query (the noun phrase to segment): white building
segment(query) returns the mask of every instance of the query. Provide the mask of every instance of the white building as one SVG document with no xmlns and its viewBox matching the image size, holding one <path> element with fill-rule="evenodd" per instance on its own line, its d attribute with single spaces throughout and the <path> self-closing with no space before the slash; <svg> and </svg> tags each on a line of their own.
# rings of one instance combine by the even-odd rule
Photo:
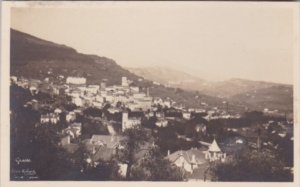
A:
<svg viewBox="0 0 300 187">
<path fill-rule="evenodd" d="M 100 88 L 100 86 L 98 85 L 89 85 L 86 90 L 88 92 L 93 94 L 97 94 Z"/>
<path fill-rule="evenodd" d="M 123 112 L 122 115 L 122 131 L 125 131 L 126 129 L 135 127 L 141 125 L 141 119 L 139 118 L 129 118 L 128 112 Z"/>
<path fill-rule="evenodd" d="M 134 93 L 139 93 L 140 89 L 139 91 L 139 87 L 130 87 L 130 91 Z"/>
<path fill-rule="evenodd" d="M 66 82 L 68 84 L 86 84 L 86 78 L 82 77 L 67 77 Z"/>
<path fill-rule="evenodd" d="M 191 113 L 189 112 L 183 112 L 182 114 L 184 119 L 185 119 L 189 120 L 191 117 Z"/>
<path fill-rule="evenodd" d="M 122 77 L 122 81 L 121 85 L 124 87 L 125 87 L 129 86 L 128 82 L 127 77 Z"/>
<path fill-rule="evenodd" d="M 76 116 L 75 112 L 69 112 L 66 116 L 66 121 L 69 122 L 75 121 L 76 117 Z"/>
<path fill-rule="evenodd" d="M 72 97 L 72 104 L 73 102 L 76 106 L 80 107 L 83 106 L 84 103 L 82 98 L 80 97 Z"/>
<path fill-rule="evenodd" d="M 59 116 L 58 114 L 50 113 L 49 114 L 41 115 L 40 119 L 40 123 L 43 124 L 49 123 L 50 124 L 56 124 L 58 123 L 60 119 L 59 120 Z"/>
<path fill-rule="evenodd" d="M 160 120 L 156 122 L 155 125 L 159 127 L 167 127 L 168 123 L 168 120 Z"/>
<path fill-rule="evenodd" d="M 223 153 L 219 147 L 215 139 L 214 139 L 211 145 L 210 145 L 208 150 L 207 150 L 205 154 L 205 158 L 209 160 L 209 161 L 213 161 L 222 160 L 220 161 L 224 162 L 226 158 L 226 153 Z"/>
</svg>

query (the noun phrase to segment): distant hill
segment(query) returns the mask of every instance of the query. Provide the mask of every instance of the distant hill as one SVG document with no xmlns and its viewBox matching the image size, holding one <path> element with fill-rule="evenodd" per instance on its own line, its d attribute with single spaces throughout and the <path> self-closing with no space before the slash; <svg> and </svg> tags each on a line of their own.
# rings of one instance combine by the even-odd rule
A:
<svg viewBox="0 0 300 187">
<path fill-rule="evenodd" d="M 150 93 L 152 96 L 156 96 L 164 98 L 168 97 L 186 106 L 196 107 L 200 106 L 199 102 L 195 102 L 195 95 L 200 96 L 202 102 L 206 102 L 211 106 L 215 106 L 221 103 L 220 99 L 202 94 L 197 93 L 194 91 L 188 91 L 172 88 L 166 88 L 165 86 L 152 84 L 154 83 L 146 79 L 139 81 L 141 77 L 123 68 L 113 60 L 106 57 L 101 57 L 94 55 L 88 55 L 79 53 L 74 49 L 67 46 L 58 44 L 38 38 L 22 32 L 11 29 L 11 75 L 22 76 L 27 78 L 31 78 L 43 80 L 46 77 L 52 77 L 54 78 L 60 75 L 66 76 L 83 76 L 87 78 L 88 84 L 99 84 L 102 79 L 108 79 L 108 85 L 117 84 L 121 84 L 121 77 L 125 76 L 134 81 L 137 86 L 146 87 L 150 88 Z"/>
<path fill-rule="evenodd" d="M 214 82 L 205 80 L 201 78 L 187 74 L 187 73 L 169 68 L 153 67 L 146 67 L 144 68 L 127 68 L 132 72 L 142 77 L 159 82 L 160 83 L 172 87 L 176 87 L 188 90 L 197 90 L 201 94 L 219 98 L 221 100 L 225 100 L 231 103 L 234 108 L 241 110 L 246 108 L 254 110 L 262 110 L 265 108 L 282 110 L 291 112 L 293 109 L 293 85 L 280 84 L 262 81 L 256 81 L 234 78 L 227 80 Z"/>
<path fill-rule="evenodd" d="M 242 102 L 251 109 L 262 110 L 266 108 L 270 110 L 280 110 L 287 113 L 292 113 L 293 109 L 293 87 L 289 85 L 277 85 L 277 84 L 269 87 L 258 89 L 256 89 L 239 94 L 231 96 L 229 100 L 236 103 L 238 102 Z"/>
<path fill-rule="evenodd" d="M 168 68 L 154 68 L 146 70 L 144 69 L 131 68 L 128 70 L 123 68 L 110 58 L 84 54 L 79 53 L 73 48 L 48 41 L 11 29 L 11 75 L 22 76 L 28 78 L 33 78 L 42 80 L 46 77 L 56 77 L 60 75 L 66 76 L 83 76 L 87 78 L 88 84 L 99 84 L 102 79 L 108 79 L 108 85 L 121 84 L 121 77 L 125 76 L 134 81 L 137 86 L 146 87 L 150 88 L 150 94 L 155 97 L 170 98 L 177 102 L 189 107 L 199 107 L 209 109 L 215 107 L 224 108 L 223 100 L 229 101 L 232 110 L 241 112 L 247 108 L 260 110 L 264 108 L 292 111 L 293 107 L 292 103 L 293 99 L 292 95 L 293 87 L 288 85 L 239 79 L 232 79 L 220 82 L 210 82 L 194 76 L 175 70 Z M 159 85 L 153 84 L 153 80 L 169 86 Z"/>
<path fill-rule="evenodd" d="M 275 83 L 260 81 L 254 81 L 242 79 L 234 78 L 228 80 L 211 83 L 212 84 L 207 84 L 207 87 L 202 89 L 202 92 L 219 97 L 230 97 L 235 95 L 250 92 L 248 91 L 263 89 L 278 85 L 282 85 L 280 84 Z"/>
</svg>

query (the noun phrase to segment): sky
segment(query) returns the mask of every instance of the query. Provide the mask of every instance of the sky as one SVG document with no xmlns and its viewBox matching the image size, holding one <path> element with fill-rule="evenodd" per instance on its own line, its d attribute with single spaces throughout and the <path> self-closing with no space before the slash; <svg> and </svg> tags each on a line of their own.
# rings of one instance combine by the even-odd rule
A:
<svg viewBox="0 0 300 187">
<path fill-rule="evenodd" d="M 11 28 L 57 43 L 67 45 L 82 53 L 104 56 L 114 59 L 118 64 L 124 67 L 148 67 L 155 66 L 170 67 L 209 80 L 222 80 L 230 78 L 240 78 L 292 84 L 293 78 L 293 26 L 293 13 L 289 7 L 269 6 L 271 4 L 247 4 L 243 3 L 227 4 L 192 2 L 108 2 L 98 4 L 98 6 L 49 8 L 44 7 L 26 8 L 11 8 Z"/>
</svg>

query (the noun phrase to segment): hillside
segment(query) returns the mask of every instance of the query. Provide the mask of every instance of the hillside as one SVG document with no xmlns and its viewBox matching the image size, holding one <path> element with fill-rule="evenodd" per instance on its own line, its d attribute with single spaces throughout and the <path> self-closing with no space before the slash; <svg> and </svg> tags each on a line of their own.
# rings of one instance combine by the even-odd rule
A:
<svg viewBox="0 0 300 187">
<path fill-rule="evenodd" d="M 178 71 L 167 68 L 159 68 L 143 71 L 135 69 L 126 70 L 110 58 L 93 55 L 88 55 L 79 53 L 73 48 L 48 41 L 11 29 L 11 75 L 22 76 L 29 78 L 33 78 L 42 80 L 46 77 L 56 77 L 60 75 L 66 76 L 83 76 L 87 78 L 88 84 L 99 84 L 102 79 L 108 79 L 108 85 L 121 84 L 121 77 L 125 76 L 134 81 L 137 86 L 146 87 L 150 88 L 150 94 L 155 97 L 170 98 L 181 104 L 191 107 L 199 107 L 212 108 L 216 106 L 220 108 L 224 107 L 223 101 L 226 100 L 230 102 L 230 106 L 233 111 L 238 111 L 242 112 L 245 108 L 260 110 L 265 108 L 282 110 L 283 111 L 292 111 L 293 107 L 293 87 L 288 85 L 239 79 L 232 79 L 220 82 L 209 82 L 197 77 Z M 156 85 L 151 81 L 157 81 L 170 86 Z M 200 105 L 205 102 L 208 106 Z M 137 81 L 143 77 L 142 81 Z"/>
<path fill-rule="evenodd" d="M 83 76 L 87 78 L 88 84 L 99 84 L 102 79 L 108 79 L 108 85 L 117 84 L 121 84 L 121 77 L 125 76 L 134 81 L 137 86 L 146 87 L 150 87 L 150 93 L 152 96 L 156 96 L 164 98 L 168 97 L 187 106 L 197 107 L 200 104 L 194 101 L 195 96 L 198 95 L 202 98 L 202 102 L 205 102 L 213 106 L 222 102 L 217 98 L 208 96 L 204 94 L 200 94 L 193 91 L 187 91 L 169 88 L 162 86 L 155 85 L 150 81 L 146 79 L 142 81 L 137 81 L 141 77 L 134 74 L 123 68 L 113 60 L 106 57 L 101 57 L 94 55 L 89 55 L 78 53 L 75 49 L 62 45 L 57 44 L 11 29 L 11 75 L 22 76 L 27 78 L 31 78 L 43 80 L 46 77 L 52 77 L 54 78 L 60 75 L 66 76 Z"/>
<path fill-rule="evenodd" d="M 287 113 L 292 113 L 293 109 L 293 87 L 289 85 L 273 85 L 273 86 L 265 88 L 254 90 L 249 91 L 241 94 L 234 95 L 229 98 L 229 100 L 236 103 L 237 102 L 242 102 L 242 101 L 251 109 L 262 110 L 266 108 L 270 110 L 280 110 Z"/>
<path fill-rule="evenodd" d="M 204 83 L 205 83 L 205 81 L 197 77 L 191 75 L 187 73 L 180 71 L 167 67 L 147 67 L 143 68 L 127 68 L 129 71 L 139 76 L 141 76 L 147 79 L 155 81 L 165 85 L 168 85 L 172 87 L 178 87 L 182 88 L 186 87 L 189 89 L 191 89 L 190 85 L 197 83 L 197 84 Z"/>
<path fill-rule="evenodd" d="M 201 94 L 207 95 L 231 102 L 230 103 L 232 110 L 243 110 L 247 109 L 254 110 L 262 110 L 266 108 L 273 110 L 277 109 L 289 113 L 293 111 L 293 86 L 289 85 L 260 81 L 256 81 L 234 78 L 223 81 L 213 82 L 176 70 L 169 68 L 146 67 L 144 68 L 127 68 L 132 72 L 140 76 L 160 83 L 172 87 L 176 88 L 176 87 L 187 90 L 197 90 Z"/>
<path fill-rule="evenodd" d="M 269 88 L 278 85 L 282 85 L 280 84 L 275 83 L 260 81 L 254 81 L 242 79 L 234 78 L 231 79 L 223 81 L 215 82 L 212 84 L 206 84 L 209 85 L 205 88 L 203 88 L 202 92 L 219 97 L 230 97 L 239 94 L 245 93 L 256 90 Z"/>
<path fill-rule="evenodd" d="M 78 53 L 73 49 L 63 45 L 59 45 L 52 42 L 46 41 L 24 33 L 11 29 L 11 74 L 14 75 L 27 77 L 41 79 L 47 76 L 56 76 L 60 75 L 69 76 L 83 76 L 87 77 L 89 83 L 96 83 L 106 78 L 109 84 L 119 84 L 122 76 L 126 76 L 133 80 L 137 80 L 138 76 L 134 75 L 117 64 L 111 59 L 105 57 L 101 57 L 93 55 L 87 55 Z"/>
</svg>

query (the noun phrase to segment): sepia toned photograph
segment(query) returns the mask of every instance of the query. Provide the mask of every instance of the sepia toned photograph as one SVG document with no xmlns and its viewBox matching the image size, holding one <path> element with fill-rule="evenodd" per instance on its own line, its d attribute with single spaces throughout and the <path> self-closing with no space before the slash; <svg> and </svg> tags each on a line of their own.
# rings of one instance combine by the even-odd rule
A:
<svg viewBox="0 0 300 187">
<path fill-rule="evenodd" d="M 295 99 L 295 42 L 296 12 L 293 5 L 271 3 L 240 3 L 166 2 L 112 2 L 106 1 L 93 6 L 73 6 L 38 4 L 30 6 L 11 6 L 8 25 L 9 61 L 1 61 L 8 66 L 9 117 L 7 127 L 9 166 L 9 180 L 21 183 L 25 181 L 154 181 L 217 182 L 294 182 L 295 165 L 294 156 Z"/>
</svg>

